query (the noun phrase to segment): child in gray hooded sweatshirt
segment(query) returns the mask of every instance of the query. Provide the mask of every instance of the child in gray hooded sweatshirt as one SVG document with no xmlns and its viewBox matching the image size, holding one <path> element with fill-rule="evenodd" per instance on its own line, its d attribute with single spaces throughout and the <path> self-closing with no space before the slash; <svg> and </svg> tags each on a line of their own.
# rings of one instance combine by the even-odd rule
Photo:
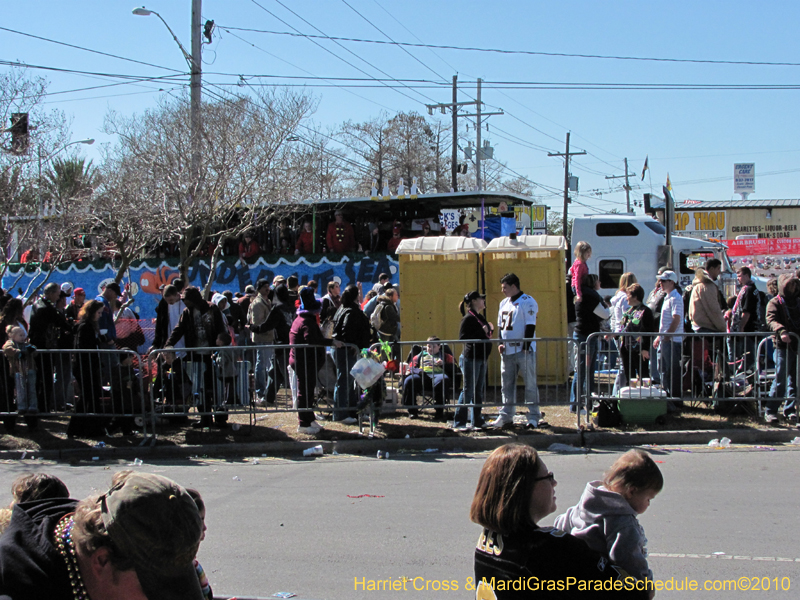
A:
<svg viewBox="0 0 800 600">
<path fill-rule="evenodd" d="M 553 526 L 585 541 L 589 547 L 597 551 L 607 553 L 613 562 L 638 579 L 652 581 L 653 575 L 648 565 L 645 533 L 637 519 L 637 515 L 644 513 L 652 500 L 663 489 L 663 477 L 658 467 L 649 455 L 640 450 L 631 450 L 620 457 L 607 472 L 603 481 L 595 481 L 588 483 L 578 504 L 556 519 Z"/>
</svg>

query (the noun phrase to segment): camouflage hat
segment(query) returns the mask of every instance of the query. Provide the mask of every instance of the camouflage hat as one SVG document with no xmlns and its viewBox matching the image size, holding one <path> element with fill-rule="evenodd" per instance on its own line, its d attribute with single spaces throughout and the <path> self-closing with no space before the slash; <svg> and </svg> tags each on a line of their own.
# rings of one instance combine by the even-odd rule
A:
<svg viewBox="0 0 800 600">
<path fill-rule="evenodd" d="M 102 519 L 108 534 L 121 555 L 132 561 L 143 591 L 149 600 L 204 600 L 194 562 L 202 534 L 203 524 L 195 502 L 183 487 L 168 479 L 154 474 L 139 473 L 131 475 L 100 497 Z"/>
</svg>

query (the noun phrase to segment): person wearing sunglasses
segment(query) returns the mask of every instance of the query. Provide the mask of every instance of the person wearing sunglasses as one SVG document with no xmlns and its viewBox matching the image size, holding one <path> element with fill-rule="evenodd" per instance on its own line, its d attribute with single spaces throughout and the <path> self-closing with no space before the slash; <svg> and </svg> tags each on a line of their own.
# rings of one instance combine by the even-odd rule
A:
<svg viewBox="0 0 800 600">
<path fill-rule="evenodd" d="M 470 512 L 471 520 L 483 527 L 474 554 L 476 597 L 500 600 L 531 598 L 567 598 L 579 596 L 583 598 L 646 598 L 648 594 L 643 585 L 609 560 L 607 555 L 593 550 L 583 541 L 563 531 L 550 527 L 539 526 L 539 522 L 556 510 L 555 475 L 549 471 L 534 448 L 522 444 L 506 444 L 493 451 L 482 467 Z M 596 590 L 595 582 L 610 580 L 602 589 Z M 595 591 L 578 591 L 581 583 Z"/>
</svg>

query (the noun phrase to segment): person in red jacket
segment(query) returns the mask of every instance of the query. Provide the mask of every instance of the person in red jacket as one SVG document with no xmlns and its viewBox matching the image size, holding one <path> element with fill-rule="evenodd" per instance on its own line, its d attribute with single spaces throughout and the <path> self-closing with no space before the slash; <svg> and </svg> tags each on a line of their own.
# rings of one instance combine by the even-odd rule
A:
<svg viewBox="0 0 800 600">
<path fill-rule="evenodd" d="M 260 252 L 260 245 L 252 238 L 251 234 L 248 233 L 244 235 L 242 243 L 240 242 L 238 251 L 239 259 L 243 261 L 247 261 L 257 256 Z"/>
<path fill-rule="evenodd" d="M 393 229 L 393 234 L 391 239 L 387 243 L 387 252 L 391 253 L 395 253 L 397 248 L 402 240 L 404 239 L 402 236 L 402 228 L 397 225 Z"/>
<path fill-rule="evenodd" d="M 348 222 L 344 221 L 343 214 L 339 209 L 335 213 L 335 221 L 329 224 L 326 237 L 327 246 L 328 252 L 341 253 L 346 253 L 356 251 L 357 244 L 352 226 Z"/>
<path fill-rule="evenodd" d="M 296 255 L 301 254 L 309 254 L 313 252 L 314 235 L 312 229 L 312 223 L 309 221 L 304 221 L 302 230 L 298 236 L 295 252 Z"/>
</svg>

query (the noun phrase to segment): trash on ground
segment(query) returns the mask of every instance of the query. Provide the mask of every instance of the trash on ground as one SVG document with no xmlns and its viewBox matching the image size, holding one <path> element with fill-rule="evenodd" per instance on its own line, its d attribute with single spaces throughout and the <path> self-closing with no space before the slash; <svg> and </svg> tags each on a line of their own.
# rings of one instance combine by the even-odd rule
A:
<svg viewBox="0 0 800 600">
<path fill-rule="evenodd" d="M 241 481 L 240 477 L 236 476 L 235 476 L 231 479 L 234 481 Z"/>
<path fill-rule="evenodd" d="M 571 445 L 560 443 L 553 443 L 548 447 L 548 451 L 555 452 L 562 452 L 581 453 L 586 451 L 583 448 L 577 447 Z"/>
<path fill-rule="evenodd" d="M 386 496 L 382 495 L 362 494 L 358 495 L 347 495 L 347 497 L 352 499 L 369 498 L 383 498 Z"/>
<path fill-rule="evenodd" d="M 130 464 L 133 466 L 140 466 L 144 463 L 143 462 L 141 459 L 137 458 L 135 458 L 133 462 Z"/>
<path fill-rule="evenodd" d="M 425 450 L 424 449 L 424 453 L 438 453 L 440 449 L 436 448 L 430 448 Z"/>
<path fill-rule="evenodd" d="M 324 453 L 322 445 L 318 445 L 313 447 L 308 448 L 303 451 L 303 456 L 322 456 Z"/>
</svg>

